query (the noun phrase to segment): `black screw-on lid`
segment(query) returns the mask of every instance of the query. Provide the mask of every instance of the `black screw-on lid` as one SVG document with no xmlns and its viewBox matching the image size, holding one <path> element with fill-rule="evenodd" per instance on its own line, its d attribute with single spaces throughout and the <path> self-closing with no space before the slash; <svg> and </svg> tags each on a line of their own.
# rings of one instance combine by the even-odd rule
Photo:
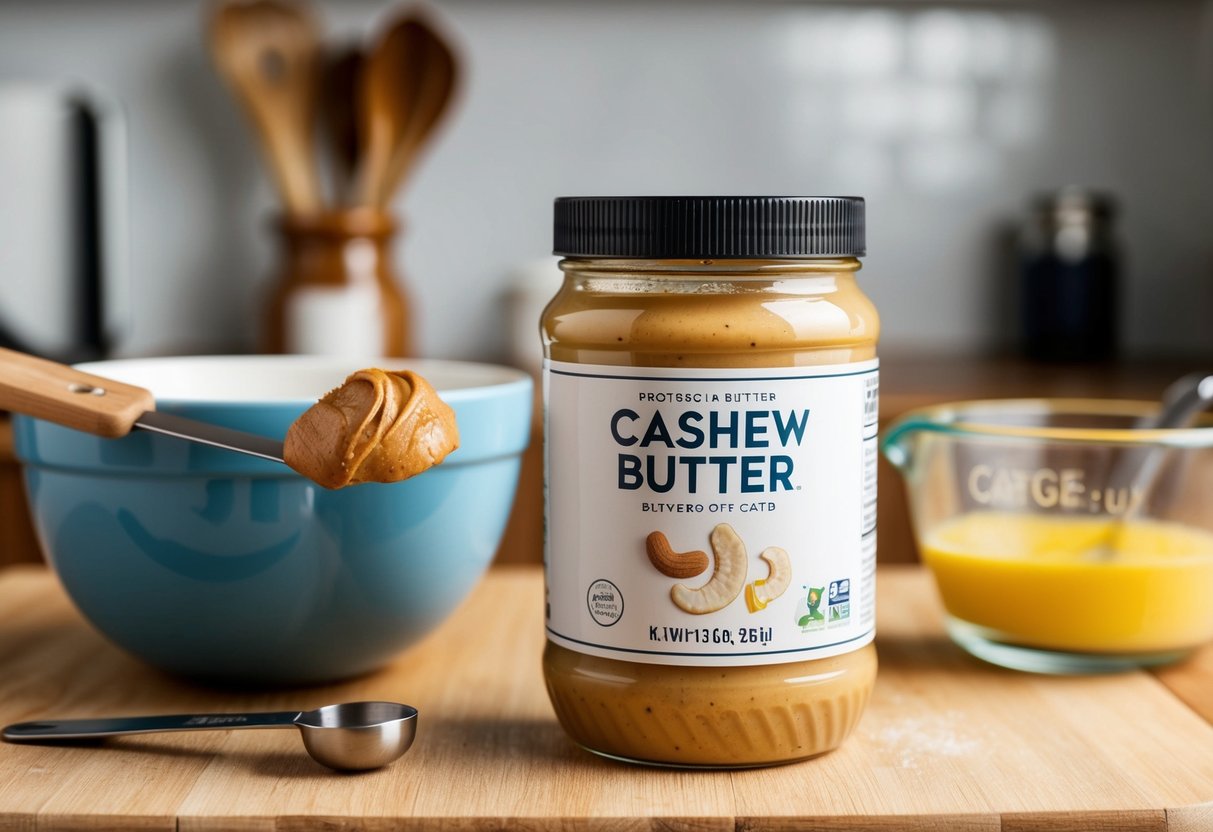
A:
<svg viewBox="0 0 1213 832">
<path fill-rule="evenodd" d="M 555 200 L 554 254 L 563 256 L 615 258 L 674 259 L 778 258 L 813 256 L 861 256 L 865 254 L 865 203 L 861 197 L 663 196 L 659 197 L 562 197 Z"/>
</svg>

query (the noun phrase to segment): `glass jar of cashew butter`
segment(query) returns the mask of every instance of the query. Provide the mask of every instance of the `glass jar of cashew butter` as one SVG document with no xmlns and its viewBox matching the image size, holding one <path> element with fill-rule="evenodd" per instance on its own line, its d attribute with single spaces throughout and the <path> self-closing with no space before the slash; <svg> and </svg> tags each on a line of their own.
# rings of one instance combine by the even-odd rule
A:
<svg viewBox="0 0 1213 832">
<path fill-rule="evenodd" d="M 689 767 L 744 767 L 808 758 L 835 748 L 854 729 L 875 679 L 874 614 L 878 315 L 855 278 L 865 251 L 863 199 L 851 197 L 578 197 L 555 203 L 555 253 L 563 256 L 564 283 L 543 314 L 546 439 L 546 683 L 558 719 L 574 740 L 592 752 L 628 761 Z"/>
</svg>

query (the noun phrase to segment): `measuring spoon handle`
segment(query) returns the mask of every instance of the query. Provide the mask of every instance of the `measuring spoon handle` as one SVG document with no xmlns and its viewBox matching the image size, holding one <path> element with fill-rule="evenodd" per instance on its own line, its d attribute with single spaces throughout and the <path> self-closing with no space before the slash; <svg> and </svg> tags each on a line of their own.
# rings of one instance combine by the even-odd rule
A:
<svg viewBox="0 0 1213 832">
<path fill-rule="evenodd" d="M 53 740 L 75 740 L 148 733 L 201 730 L 227 730 L 249 728 L 274 728 L 291 726 L 300 715 L 299 711 L 258 713 L 194 714 L 24 722 L 7 726 L 0 735 L 7 742 L 31 742 Z"/>
</svg>

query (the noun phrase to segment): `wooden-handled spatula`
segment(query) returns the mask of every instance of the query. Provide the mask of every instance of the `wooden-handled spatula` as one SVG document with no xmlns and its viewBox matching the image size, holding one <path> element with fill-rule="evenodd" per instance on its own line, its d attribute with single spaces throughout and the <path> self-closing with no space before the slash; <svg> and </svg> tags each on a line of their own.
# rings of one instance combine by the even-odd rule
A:
<svg viewBox="0 0 1213 832">
<path fill-rule="evenodd" d="M 0 347 L 0 409 L 31 416 L 102 437 L 115 438 L 125 436 L 134 429 L 147 430 L 283 463 L 283 443 L 269 438 L 156 411 L 153 393 L 143 388 L 84 372 L 68 366 Z"/>
</svg>

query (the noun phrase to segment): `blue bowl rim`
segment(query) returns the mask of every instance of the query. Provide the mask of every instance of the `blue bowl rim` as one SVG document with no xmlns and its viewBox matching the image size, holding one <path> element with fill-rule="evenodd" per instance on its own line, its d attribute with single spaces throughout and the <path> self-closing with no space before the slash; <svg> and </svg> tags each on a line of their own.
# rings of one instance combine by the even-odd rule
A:
<svg viewBox="0 0 1213 832">
<path fill-rule="evenodd" d="M 455 368 L 498 376 L 499 380 L 471 386 L 445 388 L 434 384 L 442 399 L 451 404 L 483 397 L 489 393 L 505 395 L 517 388 L 530 389 L 533 384 L 532 376 L 520 369 L 496 364 L 449 359 L 372 357 L 360 360 L 340 357 L 301 355 L 226 355 L 167 356 L 110 359 L 78 363 L 73 368 L 92 374 L 134 384 L 140 383 L 123 377 L 122 369 L 146 366 L 179 364 L 186 368 L 193 364 L 212 362 L 229 362 L 236 364 L 270 363 L 287 365 L 330 364 L 349 365 L 346 375 L 363 368 L 377 366 L 392 368 L 410 369 L 417 366 L 441 370 Z M 321 389 L 312 396 L 284 397 L 265 400 L 252 399 L 195 397 L 178 395 L 156 396 L 157 405 L 174 408 L 206 407 L 252 409 L 262 409 L 288 407 L 307 409 L 329 391 Z"/>
<path fill-rule="evenodd" d="M 373 359 L 359 363 L 350 359 L 309 356 L 193 356 L 109 360 L 76 365 L 84 371 L 155 390 L 157 378 L 170 377 L 176 390 L 189 383 L 189 367 L 209 362 L 217 374 L 260 362 L 262 373 L 290 366 L 299 368 L 297 376 L 284 378 L 282 390 L 312 389 L 318 374 L 335 386 L 356 369 L 367 366 L 412 367 L 435 382 L 443 399 L 475 424 L 488 418 L 496 427 L 487 434 L 476 430 L 443 468 L 459 467 L 516 456 L 530 443 L 533 421 L 532 377 L 524 371 L 498 365 L 438 359 Z M 35 418 L 15 414 L 16 458 L 28 468 L 122 477 L 219 475 L 287 478 L 299 476 L 276 463 L 193 445 L 188 459 L 179 459 L 172 450 L 149 467 L 142 459 L 134 466 L 119 458 L 98 459 L 95 448 L 99 438 Z M 256 383 L 245 384 L 237 374 L 234 381 L 223 377 L 216 389 L 244 391 L 245 398 L 214 396 L 165 396 L 155 399 L 158 409 L 258 433 L 276 435 L 328 390 L 302 397 L 290 395 L 264 396 Z M 156 447 L 178 446 L 179 441 L 145 433 L 138 440 Z M 268 429 L 244 423 L 249 421 L 274 423 Z M 133 369 L 141 369 L 154 367 L 142 376 Z M 34 440 L 39 435 L 48 440 L 45 444 Z"/>
</svg>

